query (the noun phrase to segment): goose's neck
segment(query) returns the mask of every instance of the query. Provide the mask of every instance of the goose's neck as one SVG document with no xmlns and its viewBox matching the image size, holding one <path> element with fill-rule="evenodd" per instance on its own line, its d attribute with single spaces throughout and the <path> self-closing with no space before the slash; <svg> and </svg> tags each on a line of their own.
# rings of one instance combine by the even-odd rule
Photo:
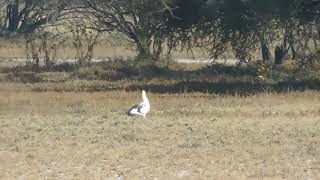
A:
<svg viewBox="0 0 320 180">
<path fill-rule="evenodd" d="M 142 95 L 142 98 L 143 102 L 149 102 L 147 96 L 146 95 Z"/>
</svg>

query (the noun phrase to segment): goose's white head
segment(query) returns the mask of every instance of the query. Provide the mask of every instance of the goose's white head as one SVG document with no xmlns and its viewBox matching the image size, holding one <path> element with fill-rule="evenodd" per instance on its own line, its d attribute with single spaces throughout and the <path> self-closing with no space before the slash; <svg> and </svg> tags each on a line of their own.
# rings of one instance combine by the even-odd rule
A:
<svg viewBox="0 0 320 180">
<path fill-rule="evenodd" d="M 144 101 L 148 101 L 148 98 L 147 98 L 145 90 L 142 90 L 142 100 Z"/>
</svg>

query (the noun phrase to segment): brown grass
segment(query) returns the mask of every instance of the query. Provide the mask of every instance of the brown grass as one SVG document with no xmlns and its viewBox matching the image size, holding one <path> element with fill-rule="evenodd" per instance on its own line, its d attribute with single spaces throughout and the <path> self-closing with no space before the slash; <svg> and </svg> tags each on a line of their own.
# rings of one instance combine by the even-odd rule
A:
<svg viewBox="0 0 320 180">
<path fill-rule="evenodd" d="M 126 116 L 125 112 L 134 103 L 138 101 L 140 92 L 132 92 L 118 91 L 97 93 L 51 92 L 31 92 L 24 86 L 11 83 L 1 85 L 0 98 L 0 179 L 154 179 L 310 179 L 316 179 L 320 177 L 320 154 L 319 150 L 320 142 L 320 92 L 310 91 L 281 94 L 263 94 L 246 97 L 228 96 L 216 96 L 208 94 L 195 93 L 189 94 L 162 94 L 148 93 L 152 108 L 146 119 Z"/>
<path fill-rule="evenodd" d="M 263 86 L 252 71 L 244 69 L 217 67 L 210 69 L 199 66 L 172 64 L 168 67 L 144 65 L 126 67 L 119 63 L 103 63 L 84 68 L 60 66 L 48 71 L 44 69 L 32 71 L 24 67 L 16 67 L 14 63 L 3 61 L 0 65 L 0 179 L 180 179 L 316 179 L 320 177 L 320 95 L 319 91 L 306 90 L 298 92 L 278 93 L 258 88 Z M 140 88 L 146 88 L 151 104 L 151 110 L 145 119 L 138 117 L 129 117 L 125 113 L 133 104 L 140 100 Z M 288 85 L 304 89 L 308 87 L 319 90 L 317 75 L 309 83 Z M 274 83 L 274 89 L 283 87 Z M 15 52 L 9 58 L 19 54 Z"/>
</svg>

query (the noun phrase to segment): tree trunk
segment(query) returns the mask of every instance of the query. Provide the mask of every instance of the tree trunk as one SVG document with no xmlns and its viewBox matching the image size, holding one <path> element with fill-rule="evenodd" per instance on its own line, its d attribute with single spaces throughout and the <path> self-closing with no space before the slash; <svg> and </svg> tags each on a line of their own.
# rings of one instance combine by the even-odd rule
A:
<svg viewBox="0 0 320 180">
<path fill-rule="evenodd" d="M 293 46 L 293 35 L 291 31 L 287 28 L 285 31 L 283 41 L 282 39 L 282 44 L 280 46 L 276 46 L 275 51 L 275 64 L 277 65 L 282 64 L 284 60 L 287 56 L 290 48 L 293 54 L 291 55 L 295 56 L 295 54 Z"/>
<path fill-rule="evenodd" d="M 267 40 L 265 31 L 261 32 L 258 32 L 259 39 L 261 47 L 262 54 L 262 58 L 264 63 L 269 62 L 273 59 L 272 58 L 269 48 L 269 45 Z"/>
<path fill-rule="evenodd" d="M 52 62 L 50 58 L 50 48 L 48 46 L 48 33 L 44 33 L 41 38 L 42 38 L 42 47 L 44 54 L 44 58 L 45 66 L 48 68 L 50 68 L 52 64 Z"/>
<path fill-rule="evenodd" d="M 271 54 L 269 49 L 267 45 L 263 43 L 261 43 L 262 55 L 263 61 L 264 63 L 269 62 L 272 60 Z"/>
<path fill-rule="evenodd" d="M 150 53 L 149 52 L 148 48 L 142 45 L 138 45 L 138 58 L 145 59 L 147 59 L 151 57 Z"/>
<path fill-rule="evenodd" d="M 154 60 L 158 60 L 162 52 L 162 42 L 160 41 L 153 41 L 147 38 L 144 39 L 136 40 L 136 44 L 138 52 L 138 59 L 145 59 Z"/>
<path fill-rule="evenodd" d="M 146 38 L 140 38 L 142 39 L 137 39 L 135 40 L 138 52 L 137 58 L 140 59 L 150 59 L 152 56 L 149 49 L 149 45 L 148 40 L 144 39 Z"/>
<path fill-rule="evenodd" d="M 291 48 L 292 58 L 290 59 L 295 60 L 296 58 L 296 52 L 294 47 L 293 46 L 292 44 Z"/>
<path fill-rule="evenodd" d="M 14 0 L 16 1 L 12 1 L 7 7 L 7 11 L 8 25 L 8 30 L 11 32 L 16 32 L 18 30 L 19 22 L 20 22 L 19 15 L 19 0 Z"/>
<path fill-rule="evenodd" d="M 163 49 L 162 50 L 162 45 L 163 41 L 161 40 L 154 40 L 153 43 L 152 50 L 153 48 L 152 55 L 152 56 L 154 60 L 158 60 L 161 54 Z"/>
<path fill-rule="evenodd" d="M 276 46 L 275 51 L 275 64 L 278 65 L 282 64 L 285 57 L 287 53 L 286 52 L 286 51 L 283 46 Z"/>
</svg>

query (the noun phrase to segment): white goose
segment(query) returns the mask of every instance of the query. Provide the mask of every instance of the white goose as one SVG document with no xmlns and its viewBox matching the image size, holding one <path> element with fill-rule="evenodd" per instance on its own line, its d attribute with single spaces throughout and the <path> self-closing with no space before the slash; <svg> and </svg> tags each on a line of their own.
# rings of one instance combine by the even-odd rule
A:
<svg viewBox="0 0 320 180">
<path fill-rule="evenodd" d="M 128 112 L 128 115 L 132 115 L 130 116 L 136 115 L 140 115 L 144 117 L 144 119 L 146 115 L 150 109 L 150 104 L 148 98 L 147 98 L 145 90 L 142 90 L 142 102 L 133 106 Z"/>
</svg>

